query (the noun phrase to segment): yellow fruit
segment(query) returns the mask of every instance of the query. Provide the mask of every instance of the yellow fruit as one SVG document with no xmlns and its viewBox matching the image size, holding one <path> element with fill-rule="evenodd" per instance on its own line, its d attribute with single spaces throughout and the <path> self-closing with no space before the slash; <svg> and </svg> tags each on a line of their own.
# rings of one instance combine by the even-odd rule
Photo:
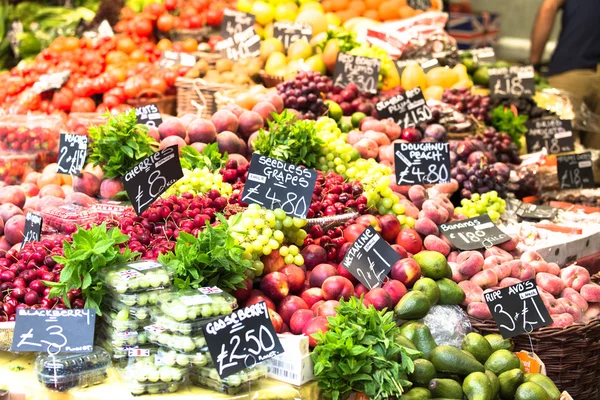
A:
<svg viewBox="0 0 600 400">
<path fill-rule="evenodd" d="M 473 87 L 473 82 L 468 78 L 460 81 L 451 86 L 452 89 L 459 89 L 464 88 L 468 89 Z"/>
<path fill-rule="evenodd" d="M 250 0 L 238 0 L 237 3 L 237 8 L 239 11 L 246 12 L 250 12 L 252 8 L 252 1 Z"/>
<path fill-rule="evenodd" d="M 272 38 L 274 33 L 274 24 L 272 23 L 270 23 L 260 30 L 263 32 L 259 33 L 259 30 L 255 28 L 255 30 L 260 36 L 265 39 Z"/>
<path fill-rule="evenodd" d="M 281 4 L 276 7 L 275 12 L 275 21 L 288 21 L 293 22 L 298 14 L 298 6 L 294 3 L 284 3 L 286 4 Z"/>
<path fill-rule="evenodd" d="M 338 15 L 332 12 L 329 12 L 325 14 L 328 25 L 339 26 L 337 27 L 341 26 L 342 22 Z"/>
<path fill-rule="evenodd" d="M 325 75 L 327 71 L 325 64 L 321 56 L 322 55 L 314 55 L 305 60 L 305 65 L 306 65 L 312 70 L 320 73 L 323 75 Z"/>
<path fill-rule="evenodd" d="M 288 59 L 290 61 L 302 59 L 307 59 L 313 55 L 312 48 L 308 42 L 304 39 L 300 39 L 290 44 L 287 51 Z"/>
<path fill-rule="evenodd" d="M 323 32 L 327 31 L 328 27 L 327 19 L 324 14 L 320 11 L 314 10 L 304 10 L 299 13 L 295 21 L 297 23 L 301 23 L 311 25 L 313 29 L 313 36 Z"/>
<path fill-rule="evenodd" d="M 416 88 L 418 85 L 424 91 L 427 87 L 427 81 L 426 76 L 422 68 L 419 64 L 415 63 L 407 66 L 403 71 L 401 78 L 401 86 L 406 90 L 410 90 Z"/>
<path fill-rule="evenodd" d="M 308 10 L 319 11 L 320 13 L 324 13 L 324 10 L 322 6 L 319 2 L 306 2 L 306 3 L 300 5 L 300 12 L 302 12 Z"/>
<path fill-rule="evenodd" d="M 468 75 L 467 68 L 465 65 L 461 64 L 457 64 L 453 69 L 459 76 L 459 81 L 464 79 L 468 78 Z"/>
<path fill-rule="evenodd" d="M 459 76 L 457 72 L 451 69 L 444 67 L 437 67 L 432 69 L 426 74 L 427 82 L 427 86 L 441 86 L 445 88 L 449 88 L 453 85 L 459 81 Z"/>
<path fill-rule="evenodd" d="M 261 42 L 260 51 L 260 55 L 261 59 L 266 60 L 275 52 L 284 53 L 284 47 L 282 43 L 279 39 L 275 38 L 269 38 Z"/>
<path fill-rule="evenodd" d="M 443 87 L 439 86 L 431 86 L 424 90 L 424 96 L 426 100 L 433 99 L 440 101 L 442 97 L 442 95 L 445 89 Z"/>
<path fill-rule="evenodd" d="M 255 1 L 252 5 L 250 12 L 256 16 L 256 20 L 259 24 L 264 26 L 272 22 L 275 16 L 275 9 L 269 4 L 265 2 L 258 0 L 260 1 Z"/>
<path fill-rule="evenodd" d="M 281 52 L 273 52 L 268 58 L 265 65 L 265 72 L 271 75 L 275 75 L 275 72 L 283 67 L 287 66 L 287 59 L 285 55 Z"/>
</svg>

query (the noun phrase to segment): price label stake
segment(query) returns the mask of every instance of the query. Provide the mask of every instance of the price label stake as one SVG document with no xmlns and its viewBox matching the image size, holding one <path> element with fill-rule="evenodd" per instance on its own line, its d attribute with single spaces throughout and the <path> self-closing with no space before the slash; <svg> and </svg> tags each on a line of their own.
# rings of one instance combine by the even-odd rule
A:
<svg viewBox="0 0 600 400">
<path fill-rule="evenodd" d="M 427 184 L 446 183 L 450 182 L 450 166 L 449 143 L 398 143 L 394 144 L 394 162 L 397 185 L 420 184 Z"/>
<path fill-rule="evenodd" d="M 87 157 L 88 141 L 88 137 L 84 135 L 73 134 L 69 133 L 60 133 L 59 153 L 57 173 L 62 174 L 75 175 L 79 175 L 85 164 Z"/>
<path fill-rule="evenodd" d="M 34 241 L 39 242 L 41 239 L 41 233 L 43 221 L 42 217 L 34 213 L 28 212 L 26 216 L 24 231 L 24 237 L 22 241 L 22 245 L 25 245 L 26 243 Z"/>
<path fill-rule="evenodd" d="M 502 232 L 491 220 L 488 214 L 483 214 L 485 215 L 440 225 L 439 227 L 443 235 L 453 243 L 459 250 L 473 250 L 491 247 L 509 241 L 510 237 Z"/>
<path fill-rule="evenodd" d="M 372 58 L 360 56 L 355 56 L 347 53 L 339 52 L 337 57 L 333 76 L 334 86 L 344 88 L 350 83 L 354 83 L 358 88 L 359 92 L 364 93 L 377 93 L 381 64 L 381 60 L 377 58 Z"/>
<path fill-rule="evenodd" d="M 420 87 L 399 94 L 389 99 L 376 103 L 375 107 L 380 119 L 392 118 L 402 129 L 410 127 L 414 127 L 419 123 L 428 121 L 432 119 L 432 113 L 426 102 Z"/>
<path fill-rule="evenodd" d="M 533 66 L 530 65 L 526 66 L 517 66 L 494 68 L 488 68 L 489 82 L 489 87 L 492 95 L 504 95 L 520 97 L 521 96 L 533 96 L 535 93 L 535 72 Z"/>
<path fill-rule="evenodd" d="M 553 321 L 540 296 L 535 279 L 531 279 L 508 287 L 484 293 L 484 298 L 486 303 L 503 338 L 508 339 L 516 336 L 522 333 L 530 333 L 534 330 L 551 324 Z"/>
<path fill-rule="evenodd" d="M 158 107 L 154 104 L 149 104 L 149 105 L 137 107 L 135 109 L 137 121 L 139 124 L 143 124 L 149 127 L 158 127 L 163 122 Z"/>
<path fill-rule="evenodd" d="M 368 227 L 355 241 L 342 261 L 342 265 L 354 276 L 370 290 L 380 286 L 394 264 L 402 258 L 377 232 L 373 227 Z"/>
<path fill-rule="evenodd" d="M 93 351 L 94 332 L 96 313 L 94 309 L 35 310 L 29 309 L 18 309 L 16 317 L 15 329 L 11 348 L 12 352 L 47 352 L 54 355 L 60 353 L 85 353 Z"/>
<path fill-rule="evenodd" d="M 273 327 L 266 303 L 263 301 L 235 311 L 231 314 L 210 322 L 203 327 L 204 334 L 211 357 L 221 379 L 283 353 L 284 350 Z"/>
<path fill-rule="evenodd" d="M 248 176 L 242 195 L 242 202 L 258 204 L 270 209 L 281 208 L 288 215 L 300 218 L 306 218 L 311 203 L 317 176 L 317 171 L 301 167 L 261 155 L 253 153 L 249 169 Z"/>
<path fill-rule="evenodd" d="M 548 119 L 527 120 L 526 125 L 528 129 L 526 136 L 527 149 L 529 153 L 541 151 L 545 147 L 549 154 L 554 154 L 574 151 L 574 136 L 572 130 L 572 122 L 569 120 L 563 120 L 556 118 L 546 118 Z"/>
<path fill-rule="evenodd" d="M 183 173 L 180 162 L 177 145 L 173 145 L 157 152 L 143 160 L 125 175 L 122 179 L 130 200 L 135 210 L 138 215 L 148 208 L 151 204 L 173 184 L 183 177 Z"/>
<path fill-rule="evenodd" d="M 291 44 L 299 40 L 306 40 L 309 44 L 312 37 L 312 26 L 307 24 L 282 22 L 275 22 L 273 27 L 274 31 L 273 36 L 281 41 L 285 49 L 288 49 Z"/>
<path fill-rule="evenodd" d="M 592 163 L 591 152 L 586 152 L 584 153 L 557 156 L 557 168 L 560 187 L 562 189 L 594 188 L 595 184 Z"/>
</svg>

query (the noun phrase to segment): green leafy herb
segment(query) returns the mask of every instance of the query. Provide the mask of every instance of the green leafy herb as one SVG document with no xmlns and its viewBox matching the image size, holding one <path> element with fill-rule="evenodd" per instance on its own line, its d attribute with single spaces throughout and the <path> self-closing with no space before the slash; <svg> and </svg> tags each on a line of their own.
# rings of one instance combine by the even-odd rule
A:
<svg viewBox="0 0 600 400">
<path fill-rule="evenodd" d="M 261 129 L 257 138 L 253 145 L 255 152 L 273 158 L 296 165 L 303 165 L 309 168 L 316 167 L 317 155 L 321 153 L 321 149 L 324 144 L 323 140 L 318 137 L 316 126 L 314 121 L 305 120 L 295 121 L 296 116 L 285 109 L 280 115 L 273 115 L 273 120 L 269 122 L 269 132 Z"/>
<path fill-rule="evenodd" d="M 355 40 L 357 34 L 338 31 L 328 30 L 326 38 L 320 43 L 317 45 L 323 52 L 329 40 L 337 40 L 339 45 L 339 51 L 344 52 L 348 52 L 356 47 L 362 46 L 361 44 Z"/>
<path fill-rule="evenodd" d="M 329 331 L 324 333 L 318 332 L 312 336 L 319 341 L 311 355 L 314 365 L 314 374 L 326 397 L 334 400 L 343 399 L 352 391 L 365 393 L 369 399 L 378 399 L 399 398 L 406 387 L 411 385 L 406 374 L 414 372 L 414 365 L 411 356 L 423 354 L 396 344 L 394 339 L 400 332 L 394 321 L 392 312 L 378 311 L 372 306 L 366 307 L 360 299 L 353 297 L 348 301 L 341 300 L 336 317 L 329 317 Z"/>
<path fill-rule="evenodd" d="M 521 138 L 527 131 L 525 124 L 528 119 L 528 115 L 515 115 L 515 112 L 509 108 L 505 108 L 504 106 L 498 106 L 491 112 L 492 120 L 492 126 L 499 132 L 505 132 L 511 137 L 511 141 L 516 144 L 517 148 L 521 149 L 522 145 Z"/>
<path fill-rule="evenodd" d="M 229 228 L 238 224 L 242 214 L 235 215 L 228 222 L 223 215 L 217 214 L 220 224 L 213 227 L 207 222 L 206 226 L 196 237 L 185 232 L 180 232 L 173 252 L 160 255 L 158 260 L 174 271 L 174 283 L 179 289 L 213 286 L 234 290 L 243 286 L 243 282 L 246 277 L 246 272 L 252 269 L 251 261 L 243 258 L 244 248 L 236 244 Z"/>
<path fill-rule="evenodd" d="M 213 143 L 206 146 L 201 153 L 192 146 L 186 146 L 182 148 L 181 155 L 181 163 L 182 167 L 190 170 L 207 167 L 212 172 L 219 171 L 224 166 L 228 159 L 228 155 L 225 151 L 222 155 L 219 151 L 217 143 Z"/>
<path fill-rule="evenodd" d="M 49 297 L 52 298 L 62 296 L 65 305 L 70 306 L 68 298 L 68 291 L 76 289 L 80 289 L 86 301 L 84 307 L 96 309 L 97 313 L 101 316 L 100 306 L 105 290 L 101 277 L 107 266 L 128 262 L 136 258 L 140 254 L 132 252 L 128 247 L 122 254 L 118 245 L 126 242 L 130 239 L 127 235 L 121 234 L 118 228 L 112 228 L 107 231 L 106 222 L 101 225 L 94 226 L 88 230 L 78 227 L 77 232 L 72 235 L 72 244 L 65 240 L 63 246 L 64 256 L 53 256 L 54 261 L 65 266 L 61 272 L 59 282 L 43 281 L 46 286 L 52 287 Z"/>
<path fill-rule="evenodd" d="M 89 160 L 94 166 L 101 165 L 106 178 L 114 178 L 123 176 L 142 160 L 151 155 L 158 149 L 158 143 L 147 134 L 148 130 L 146 126 L 137 123 L 135 109 L 128 112 L 110 117 L 106 124 L 90 127 L 89 132 L 91 140 Z"/>
</svg>

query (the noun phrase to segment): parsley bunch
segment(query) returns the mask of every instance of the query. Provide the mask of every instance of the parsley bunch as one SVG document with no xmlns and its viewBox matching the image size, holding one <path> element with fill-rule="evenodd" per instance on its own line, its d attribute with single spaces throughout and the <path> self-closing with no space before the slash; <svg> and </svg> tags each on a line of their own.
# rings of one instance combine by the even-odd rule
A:
<svg viewBox="0 0 600 400">
<path fill-rule="evenodd" d="M 525 124 L 529 117 L 526 115 L 515 115 L 515 112 L 509 108 L 505 108 L 504 106 L 497 106 L 491 113 L 492 120 L 491 125 L 499 132 L 505 132 L 511 137 L 511 141 L 516 144 L 517 148 L 521 149 L 522 145 L 521 140 L 522 136 L 527 132 L 527 128 Z"/>
<path fill-rule="evenodd" d="M 334 400 L 343 399 L 351 392 L 362 392 L 372 399 L 400 398 L 405 388 L 411 385 L 406 374 L 414 372 L 414 364 L 411 357 L 422 353 L 396 344 L 394 339 L 400 332 L 394 321 L 392 312 L 378 311 L 372 306 L 366 307 L 361 300 L 352 296 L 348 302 L 341 300 L 335 317 L 329 317 L 329 330 L 325 333 L 319 332 L 313 335 L 319 342 L 311 354 L 314 365 L 314 374 L 326 397 Z"/>
<path fill-rule="evenodd" d="M 255 152 L 275 159 L 293 164 L 298 166 L 303 165 L 308 168 L 316 167 L 317 157 L 325 143 L 318 136 L 316 126 L 314 121 L 305 120 L 295 121 L 296 116 L 285 109 L 282 113 L 277 115 L 273 114 L 273 120 L 268 122 L 269 127 L 269 131 L 261 129 L 257 138 L 253 145 Z"/>
<path fill-rule="evenodd" d="M 244 248 L 236 244 L 235 240 L 230 231 L 230 226 L 235 226 L 241 218 L 241 214 L 236 214 L 229 223 L 222 214 L 217 214 L 220 224 L 212 226 L 207 222 L 206 226 L 196 237 L 183 231 L 178 236 L 174 251 L 159 256 L 159 261 L 174 271 L 174 283 L 179 289 L 216 286 L 233 290 L 243 287 L 243 282 L 246 277 L 246 271 L 252 268 L 251 261 L 243 258 Z"/>
<path fill-rule="evenodd" d="M 65 304 L 69 307 L 68 292 L 75 289 L 81 289 L 85 301 L 85 308 L 95 308 L 98 315 L 102 315 L 99 306 L 106 291 L 101 278 L 107 266 L 124 263 L 135 259 L 140 254 L 132 252 L 128 247 L 122 254 L 118 245 L 128 241 L 129 237 L 121 233 L 118 228 L 106 229 L 106 222 L 101 225 L 94 226 L 87 230 L 80 227 L 72 236 L 72 244 L 65 240 L 63 246 L 64 256 L 53 256 L 54 261 L 65 266 L 60 273 L 60 282 L 43 281 L 46 286 L 52 287 L 49 298 L 62 297 Z"/>
<path fill-rule="evenodd" d="M 89 127 L 91 141 L 89 148 L 89 160 L 95 166 L 101 165 L 106 178 L 113 178 L 122 177 L 143 159 L 153 154 L 158 148 L 158 143 L 148 135 L 148 128 L 144 125 L 137 123 L 136 112 L 132 109 L 127 113 L 123 113 L 109 118 L 106 124 Z"/>
</svg>

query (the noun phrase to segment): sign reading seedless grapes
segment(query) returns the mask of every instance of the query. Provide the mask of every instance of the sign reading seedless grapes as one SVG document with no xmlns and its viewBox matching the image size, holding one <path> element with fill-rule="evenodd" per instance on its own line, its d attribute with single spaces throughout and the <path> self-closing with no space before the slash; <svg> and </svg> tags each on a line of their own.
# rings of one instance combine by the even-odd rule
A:
<svg viewBox="0 0 600 400">
<path fill-rule="evenodd" d="M 356 56 L 346 53 L 340 52 L 337 57 L 333 76 L 334 82 L 334 86 L 344 88 L 351 83 L 355 83 L 360 92 L 369 93 L 373 94 L 377 93 L 381 63 L 381 59 L 360 56 Z"/>
<path fill-rule="evenodd" d="M 255 203 L 270 209 L 276 209 L 281 208 L 286 214 L 300 218 L 306 218 L 312 198 L 317 176 L 316 171 L 254 153 L 251 160 L 248 176 L 242 195 L 242 201 L 246 203 Z"/>
<path fill-rule="evenodd" d="M 450 182 L 450 166 L 449 143 L 436 143 L 426 142 L 424 143 L 398 143 L 394 144 L 394 160 L 396 179 L 398 185 L 447 183 Z"/>
<path fill-rule="evenodd" d="M 454 244 L 454 246 L 461 250 L 473 250 L 491 247 L 509 241 L 510 237 L 502 232 L 491 220 L 488 214 L 454 222 L 442 224 L 439 227 L 442 234 Z"/>
<path fill-rule="evenodd" d="M 221 379 L 283 353 L 284 351 L 272 324 L 266 303 L 263 301 L 235 311 L 231 314 L 210 322 L 202 328 L 213 363 Z"/>
</svg>

